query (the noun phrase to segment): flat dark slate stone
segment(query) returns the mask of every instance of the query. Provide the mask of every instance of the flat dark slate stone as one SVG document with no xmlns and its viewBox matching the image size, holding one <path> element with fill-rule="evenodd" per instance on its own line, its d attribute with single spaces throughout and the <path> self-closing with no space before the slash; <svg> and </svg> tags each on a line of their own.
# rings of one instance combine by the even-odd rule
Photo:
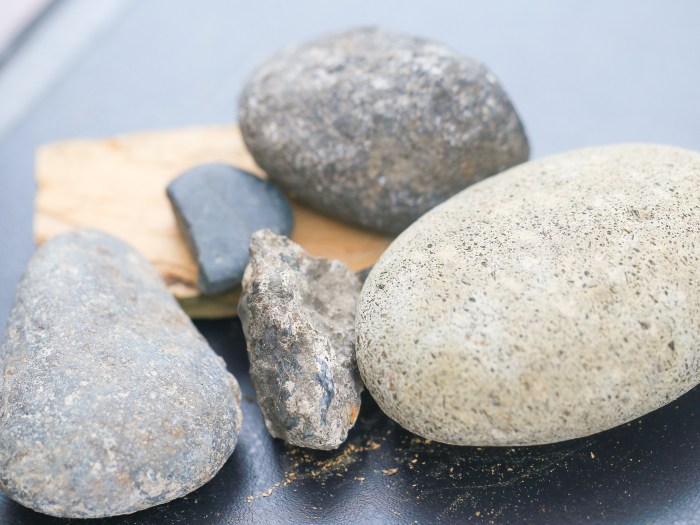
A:
<svg viewBox="0 0 700 525">
<path fill-rule="evenodd" d="M 173 207 L 180 230 L 198 266 L 199 273 L 198 284 L 200 291 L 205 294 L 215 294 L 234 288 L 240 284 L 249 258 L 248 248 L 252 233 L 262 229 L 269 229 L 281 235 L 289 236 L 293 228 L 293 216 L 290 203 L 279 190 L 269 183 L 252 174 L 225 164 L 206 164 L 188 170 L 171 182 L 167 189 L 167 194 Z"/>
</svg>

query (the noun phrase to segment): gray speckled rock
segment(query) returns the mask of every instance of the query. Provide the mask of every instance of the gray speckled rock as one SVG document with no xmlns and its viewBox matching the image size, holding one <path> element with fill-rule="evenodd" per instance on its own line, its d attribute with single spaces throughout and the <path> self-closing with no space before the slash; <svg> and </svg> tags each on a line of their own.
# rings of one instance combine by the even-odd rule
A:
<svg viewBox="0 0 700 525">
<path fill-rule="evenodd" d="M 363 387 L 355 361 L 354 338 L 355 308 L 361 285 L 357 277 L 339 261 L 311 257 L 293 242 L 268 230 L 255 232 L 250 245 L 250 262 L 243 279 L 243 292 L 239 305 L 239 314 L 247 341 L 251 376 L 267 428 L 272 435 L 295 445 L 326 450 L 336 448 L 344 442 L 359 413 L 361 392 Z"/>
<path fill-rule="evenodd" d="M 188 170 L 169 184 L 167 192 L 177 219 L 178 225 L 198 266 L 198 287 L 202 293 L 211 294 L 223 292 L 239 285 L 248 262 L 248 248 L 253 231 L 267 228 L 283 235 L 290 235 L 293 228 L 292 209 L 287 199 L 271 184 L 252 174 L 225 164 L 206 164 Z"/>
<path fill-rule="evenodd" d="M 423 213 L 474 182 L 528 159 L 528 141 L 514 108 L 493 74 L 482 64 L 431 41 L 372 28 L 350 30 L 285 50 L 261 65 L 246 84 L 240 100 L 239 119 L 245 142 L 256 160 L 275 183 L 314 208 L 347 221 L 388 233 L 399 233 Z"/>
<path fill-rule="evenodd" d="M 471 187 L 421 218 L 391 245 L 366 279 L 358 305 L 357 358 L 364 382 L 382 409 L 400 424 L 422 436 L 444 442 L 465 445 L 534 445 L 585 436 L 622 424 L 668 403 L 700 382 L 700 153 L 665 146 L 623 145 L 575 151 L 527 163 Z"/>
<path fill-rule="evenodd" d="M 241 425 L 240 391 L 236 380 L 227 372 L 223 360 L 213 352 L 166 289 L 159 275 L 144 258 L 119 240 L 94 230 L 80 230 L 54 238 L 36 251 L 19 286 L 0 355 L 3 374 L 0 378 L 0 489 L 13 499 L 39 512 L 64 517 L 91 518 L 130 513 L 183 496 L 211 480 L 233 451 Z"/>
</svg>

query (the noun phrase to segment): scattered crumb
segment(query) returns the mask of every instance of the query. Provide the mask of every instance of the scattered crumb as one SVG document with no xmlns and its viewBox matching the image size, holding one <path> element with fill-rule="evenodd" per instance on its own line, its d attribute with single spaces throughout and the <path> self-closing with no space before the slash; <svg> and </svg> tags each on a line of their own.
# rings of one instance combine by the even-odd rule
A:
<svg viewBox="0 0 700 525">
<path fill-rule="evenodd" d="M 285 480 L 283 484 L 283 486 L 287 486 L 288 485 L 297 479 L 297 476 L 295 472 L 291 471 L 289 472 L 285 472 Z"/>
<path fill-rule="evenodd" d="M 480 511 L 476 511 L 475 514 L 476 517 L 478 517 L 482 514 L 481 513 Z"/>
<path fill-rule="evenodd" d="M 398 471 L 397 467 L 392 469 L 383 469 L 382 471 L 385 476 L 390 476 L 395 475 Z"/>
<path fill-rule="evenodd" d="M 340 453 L 328 459 L 318 460 L 301 448 L 297 447 L 291 447 L 287 450 L 286 454 L 290 461 L 288 465 L 289 470 L 284 472 L 284 479 L 276 483 L 265 492 L 247 498 L 247 502 L 251 502 L 257 497 L 270 497 L 276 489 L 282 487 L 287 487 L 299 479 L 311 478 L 321 481 L 321 486 L 325 486 L 325 481 L 331 477 L 344 477 L 349 471 L 349 467 L 356 462 L 362 453 L 381 448 L 380 444 L 370 439 L 366 444 L 347 443 Z M 384 471 L 386 475 L 392 475 L 397 472 L 397 468 L 392 471 Z M 365 477 L 354 477 L 356 481 L 365 481 Z"/>
<path fill-rule="evenodd" d="M 595 455 L 593 452 L 590 452 L 590 455 L 591 459 L 595 459 L 596 456 Z"/>
</svg>

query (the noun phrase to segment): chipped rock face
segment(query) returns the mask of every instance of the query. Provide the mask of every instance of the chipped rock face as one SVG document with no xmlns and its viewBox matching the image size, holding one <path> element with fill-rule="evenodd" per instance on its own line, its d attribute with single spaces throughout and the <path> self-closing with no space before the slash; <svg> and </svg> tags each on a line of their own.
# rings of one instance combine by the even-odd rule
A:
<svg viewBox="0 0 700 525">
<path fill-rule="evenodd" d="M 177 219 L 179 228 L 198 266 L 198 286 L 201 292 L 207 294 L 221 293 L 239 285 L 248 262 L 248 248 L 252 234 L 257 230 L 266 228 L 282 235 L 290 235 L 293 228 L 293 218 L 291 205 L 281 192 L 270 183 L 252 174 L 225 164 L 204 164 L 188 170 L 169 184 L 167 192 Z"/>
<path fill-rule="evenodd" d="M 0 418 L 0 489 L 12 499 L 39 512 L 61 517 L 94 518 L 135 512 L 186 495 L 211 479 L 233 452 L 241 426 L 240 393 L 238 384 L 177 304 L 154 269 L 141 255 L 114 237 L 92 230 L 77 230 L 51 240 L 36 251 L 19 286 L 0 355 L 2 362 Z"/>
<path fill-rule="evenodd" d="M 355 308 L 361 285 L 359 279 L 344 265 L 338 261 L 311 257 L 293 242 L 268 230 L 262 230 L 253 235 L 250 248 L 250 262 L 244 277 L 239 313 L 247 341 L 251 376 L 269 433 L 294 445 L 327 450 L 336 448 L 344 442 L 359 413 L 362 384 L 355 362 L 354 335 Z"/>
<path fill-rule="evenodd" d="M 508 97 L 493 74 L 482 64 L 429 40 L 366 27 L 337 34 L 284 50 L 260 66 L 248 81 L 240 97 L 239 119 L 245 142 L 258 163 L 281 188 L 315 209 L 349 222 L 391 234 L 398 233 L 431 208 L 471 184 L 528 159 L 529 145 L 522 125 Z"/>
<path fill-rule="evenodd" d="M 459 445 L 534 445 L 581 437 L 614 427 L 667 404 L 700 382 L 700 153 L 675 148 L 649 145 L 623 145 L 574 151 L 524 164 L 471 187 L 421 218 L 395 241 L 376 264 L 365 283 L 358 303 L 357 358 L 364 382 L 381 408 L 401 425 L 426 438 Z"/>
</svg>

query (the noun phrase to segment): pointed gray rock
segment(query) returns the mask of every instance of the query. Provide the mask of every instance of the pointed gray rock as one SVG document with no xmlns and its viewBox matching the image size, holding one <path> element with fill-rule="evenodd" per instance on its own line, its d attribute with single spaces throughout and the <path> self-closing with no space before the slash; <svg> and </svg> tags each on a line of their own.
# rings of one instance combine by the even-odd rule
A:
<svg viewBox="0 0 700 525">
<path fill-rule="evenodd" d="M 36 251 L 19 286 L 4 342 L 0 348 L 0 396 L 0 487 L 11 499 L 40 512 L 62 517 L 91 518 L 130 513 L 184 496 L 210 480 L 233 452 L 241 426 L 240 391 L 237 382 L 170 295 L 154 268 L 138 253 L 119 240 L 94 230 L 79 230 L 54 238 Z"/>
<path fill-rule="evenodd" d="M 267 428 L 272 435 L 295 445 L 325 450 L 337 448 L 344 442 L 359 413 L 361 392 L 363 387 L 355 361 L 354 336 L 355 307 L 361 286 L 358 277 L 339 261 L 311 257 L 293 242 L 264 229 L 253 235 L 250 248 L 250 262 L 243 280 L 243 292 L 239 305 L 239 313 L 246 337 L 250 362 L 250 372 Z"/>
</svg>

